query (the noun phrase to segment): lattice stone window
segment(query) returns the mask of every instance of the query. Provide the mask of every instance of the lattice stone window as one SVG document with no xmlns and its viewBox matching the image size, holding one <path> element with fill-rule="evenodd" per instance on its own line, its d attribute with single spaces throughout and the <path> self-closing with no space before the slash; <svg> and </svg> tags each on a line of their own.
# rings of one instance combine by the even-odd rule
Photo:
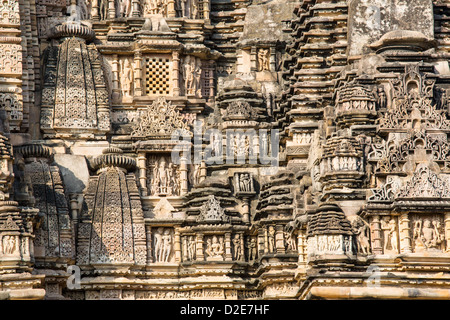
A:
<svg viewBox="0 0 450 320">
<path fill-rule="evenodd" d="M 204 4 L 202 0 L 199 0 L 198 3 L 198 14 L 197 19 L 204 19 Z"/>
<path fill-rule="evenodd" d="M 203 65 L 202 74 L 202 96 L 205 97 L 209 97 L 211 94 L 211 88 L 213 85 L 212 83 L 214 75 L 214 69 L 207 65 Z"/>
<path fill-rule="evenodd" d="M 171 86 L 171 62 L 169 58 L 165 57 L 155 56 L 157 57 L 147 57 L 146 60 L 145 72 L 146 74 L 146 95 L 169 95 Z"/>
</svg>

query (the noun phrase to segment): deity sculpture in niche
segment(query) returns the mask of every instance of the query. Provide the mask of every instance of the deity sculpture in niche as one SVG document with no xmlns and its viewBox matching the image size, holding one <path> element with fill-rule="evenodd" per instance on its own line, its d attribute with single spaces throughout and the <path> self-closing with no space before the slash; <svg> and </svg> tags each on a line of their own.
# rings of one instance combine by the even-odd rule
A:
<svg viewBox="0 0 450 320">
<path fill-rule="evenodd" d="M 245 246 L 247 254 L 247 257 L 248 261 L 253 261 L 256 259 L 257 255 L 257 242 L 255 237 L 252 237 L 250 236 L 246 238 Z"/>
<path fill-rule="evenodd" d="M 174 164 L 170 161 L 168 157 L 163 156 L 159 157 L 155 156 L 151 156 L 148 161 L 148 183 L 150 187 L 151 195 L 162 196 L 178 196 L 180 193 L 180 175 L 179 166 Z"/>
<path fill-rule="evenodd" d="M 386 216 L 382 218 L 381 223 L 381 228 L 383 232 L 384 244 L 383 242 L 384 253 L 391 251 L 395 253 L 399 252 L 398 251 L 398 235 L 396 223 L 395 219 L 390 217 L 391 216 Z"/>
<path fill-rule="evenodd" d="M 201 79 L 201 60 L 193 56 L 186 56 L 183 60 L 183 65 L 182 74 L 184 82 L 185 95 L 191 96 L 195 95 L 197 96 L 201 95 L 201 85 L 200 87 Z"/>
<path fill-rule="evenodd" d="M 242 173 L 240 176 L 239 181 L 240 191 L 246 192 L 250 192 L 252 191 L 251 178 L 249 174 L 247 173 Z"/>
<path fill-rule="evenodd" d="M 132 66 L 129 59 L 128 58 L 124 58 L 120 60 L 120 80 L 122 91 L 123 98 L 131 95 L 131 89 L 133 81 L 133 77 Z"/>
<path fill-rule="evenodd" d="M 200 181 L 200 175 L 201 171 L 200 168 L 200 164 L 193 164 L 190 166 L 189 175 L 189 182 L 191 186 L 196 186 Z"/>
<path fill-rule="evenodd" d="M 289 232 L 284 231 L 283 235 L 284 235 L 285 250 L 288 252 L 293 252 L 297 251 L 297 248 L 295 236 Z"/>
<path fill-rule="evenodd" d="M 378 106 L 381 110 L 382 109 L 386 108 L 387 104 L 387 100 L 386 93 L 383 86 L 377 88 L 377 100 Z"/>
<path fill-rule="evenodd" d="M 191 261 L 195 260 L 196 256 L 196 241 L 194 236 L 192 235 L 185 237 L 186 252 L 187 256 L 186 258 Z"/>
<path fill-rule="evenodd" d="M 16 243 L 15 236 L 9 235 L 5 236 L 4 236 L 2 241 L 3 247 L 3 254 L 9 255 L 15 253 L 17 249 Z"/>
<path fill-rule="evenodd" d="M 132 1 L 130 0 L 120 0 L 120 17 L 130 17 L 132 13 Z"/>
<path fill-rule="evenodd" d="M 244 158 L 248 156 L 250 151 L 250 140 L 249 135 L 245 134 L 237 134 L 233 136 L 232 149 L 234 151 L 234 155 L 239 158 Z"/>
<path fill-rule="evenodd" d="M 438 218 L 427 217 L 422 219 L 417 218 L 413 224 L 413 232 L 414 250 L 415 252 L 426 251 L 441 251 L 443 243 L 444 237 L 442 233 L 442 228 L 441 223 Z"/>
<path fill-rule="evenodd" d="M 276 232 L 274 227 L 272 226 L 271 225 L 268 229 L 268 239 L 269 253 L 275 253 L 276 249 L 275 244 L 275 234 Z"/>
<path fill-rule="evenodd" d="M 370 242 L 370 227 L 366 221 L 359 217 L 355 217 L 357 218 L 353 220 L 352 225 L 353 231 L 356 236 L 356 240 L 357 252 L 365 254 L 369 254 L 371 249 Z"/>
<path fill-rule="evenodd" d="M 100 20 L 107 20 L 108 18 L 108 13 L 109 1 L 107 0 L 98 0 L 99 2 L 99 16 Z"/>
<path fill-rule="evenodd" d="M 224 248 L 224 241 L 223 237 L 220 237 L 215 235 L 207 238 L 206 243 L 206 247 L 205 252 L 207 255 L 207 260 L 213 260 L 217 261 L 217 260 L 221 261 L 223 260 Z"/>
<path fill-rule="evenodd" d="M 258 71 L 269 71 L 270 69 L 269 57 L 270 55 L 269 49 L 265 48 L 260 48 L 257 53 L 258 63 Z"/>
<path fill-rule="evenodd" d="M 154 15 L 158 14 L 167 17 L 167 11 L 168 1 L 166 0 L 145 0 L 143 4 L 144 17 L 150 15 Z"/>
<path fill-rule="evenodd" d="M 236 260 L 241 260 L 242 258 L 242 257 L 241 238 L 239 234 L 235 234 L 232 241 L 233 247 L 233 259 Z"/>
<path fill-rule="evenodd" d="M 155 262 L 170 262 L 170 258 L 172 253 L 172 233 L 169 228 L 165 228 L 159 227 L 154 234 L 154 254 Z"/>
</svg>

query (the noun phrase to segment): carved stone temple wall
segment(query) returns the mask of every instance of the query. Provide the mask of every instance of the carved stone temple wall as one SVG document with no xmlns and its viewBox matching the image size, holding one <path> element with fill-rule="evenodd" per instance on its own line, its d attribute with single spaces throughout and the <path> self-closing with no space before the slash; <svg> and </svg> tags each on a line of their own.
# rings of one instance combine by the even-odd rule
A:
<svg viewBox="0 0 450 320">
<path fill-rule="evenodd" d="M 144 300 L 149 299 L 450 299 L 450 0 L 268 0 L 4 0 L 0 2 L 0 299 Z"/>
</svg>

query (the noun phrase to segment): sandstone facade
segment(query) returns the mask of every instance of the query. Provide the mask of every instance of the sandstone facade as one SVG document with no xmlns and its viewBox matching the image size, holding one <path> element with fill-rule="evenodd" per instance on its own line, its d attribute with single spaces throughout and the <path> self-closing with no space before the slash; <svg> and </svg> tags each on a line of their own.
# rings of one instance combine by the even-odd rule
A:
<svg viewBox="0 0 450 320">
<path fill-rule="evenodd" d="M 450 2 L 442 0 L 275 0 L 267 1 L 253 0 L 3 0 L 0 9 L 0 299 L 118 299 L 131 300 L 154 299 L 450 299 L 450 69 Z"/>
</svg>

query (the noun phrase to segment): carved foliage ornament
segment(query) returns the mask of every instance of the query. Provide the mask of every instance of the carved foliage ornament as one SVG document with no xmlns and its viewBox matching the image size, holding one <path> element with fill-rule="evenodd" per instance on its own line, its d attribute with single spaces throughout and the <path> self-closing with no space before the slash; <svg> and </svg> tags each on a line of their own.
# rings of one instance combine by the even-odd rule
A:
<svg viewBox="0 0 450 320">
<path fill-rule="evenodd" d="M 232 101 L 227 107 L 224 117 L 225 120 L 232 119 L 244 119 L 249 120 L 253 119 L 257 117 L 257 113 L 247 101 Z"/>
<path fill-rule="evenodd" d="M 428 79 L 426 75 L 419 73 L 419 65 L 405 66 L 405 73 L 394 80 L 390 80 L 393 93 L 392 106 L 380 120 L 380 129 L 431 129 L 435 128 L 442 129 L 450 129 L 450 123 L 446 118 L 444 110 L 437 110 L 435 103 L 433 102 L 435 81 L 434 79 Z"/>
<path fill-rule="evenodd" d="M 16 25 L 20 24 L 19 5 L 19 1 L 17 0 L 4 0 L 0 2 L 0 24 L 16 24 Z"/>
<path fill-rule="evenodd" d="M 214 195 L 210 195 L 207 202 L 204 203 L 200 209 L 200 216 L 198 217 L 198 221 L 209 223 L 208 222 L 214 223 L 215 222 L 226 222 L 230 219 L 225 213 L 225 209 L 221 207 L 220 202 Z"/>
<path fill-rule="evenodd" d="M 407 182 L 404 188 L 399 191 L 398 197 L 403 198 L 415 198 L 419 197 L 426 198 L 450 198 L 450 184 L 448 178 L 444 180 L 444 178 L 431 171 L 428 165 L 424 164 L 417 165 L 417 167 L 411 180 Z"/>
<path fill-rule="evenodd" d="M 184 118 L 180 114 L 176 107 L 174 106 L 163 97 L 160 97 L 151 104 L 136 120 L 132 125 L 132 137 L 149 137 L 153 136 L 157 137 L 164 136 L 171 136 L 177 129 L 184 134 L 189 133 L 189 128 Z"/>
<path fill-rule="evenodd" d="M 450 167 L 449 159 L 450 155 L 450 144 L 444 139 L 426 133 L 423 130 L 415 131 L 410 137 L 400 141 L 398 144 L 393 141 L 389 141 L 383 145 L 372 145 L 373 150 L 369 154 L 369 160 L 380 158 L 375 169 L 379 172 L 396 172 L 401 171 L 401 165 L 407 160 L 410 155 L 420 149 L 424 150 L 429 154 L 431 154 L 433 160 L 443 164 L 443 170 Z"/>
</svg>

